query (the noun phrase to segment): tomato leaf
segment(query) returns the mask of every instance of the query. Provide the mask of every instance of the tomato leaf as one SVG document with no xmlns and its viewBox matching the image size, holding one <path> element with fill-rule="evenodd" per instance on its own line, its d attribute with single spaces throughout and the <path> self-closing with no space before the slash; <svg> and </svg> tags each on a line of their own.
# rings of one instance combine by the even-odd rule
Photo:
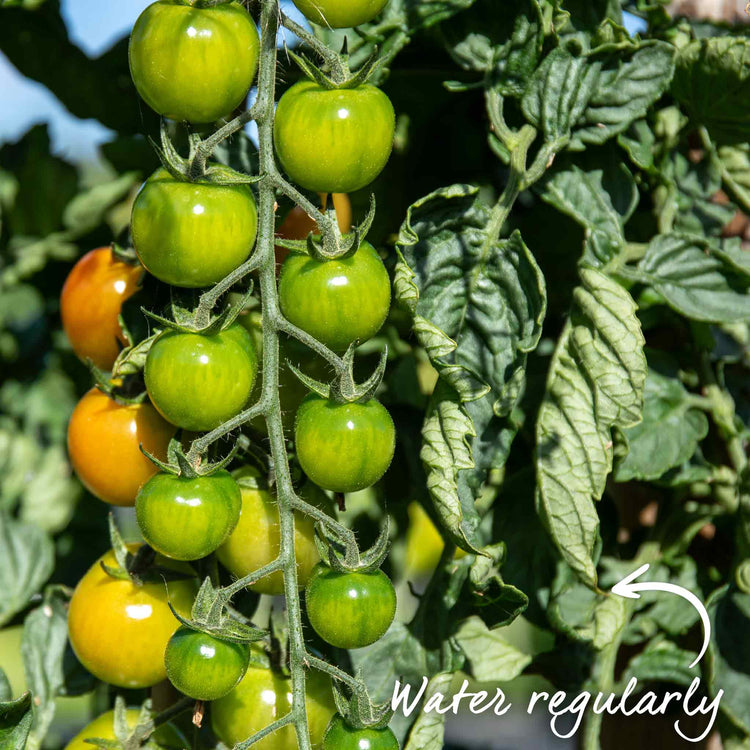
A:
<svg viewBox="0 0 750 750">
<path fill-rule="evenodd" d="M 640 324 L 635 314 L 635 304 L 626 290 L 594 269 L 581 269 L 582 286 L 575 289 L 573 310 L 559 340 L 550 368 L 545 396 L 540 409 L 536 425 L 537 445 L 536 463 L 539 512 L 562 556 L 588 586 L 596 586 L 594 554 L 598 536 L 599 520 L 593 501 L 600 498 L 613 462 L 612 427 L 630 427 L 640 421 L 646 368 Z"/>
<path fill-rule="evenodd" d="M 27 746 L 27 742 L 32 720 L 31 694 L 27 691 L 22 697 L 14 701 L 0 701 L 0 746 L 9 750 L 24 750 Z"/>
<path fill-rule="evenodd" d="M 409 734 L 404 750 L 428 750 L 432 748 L 443 747 L 444 741 L 445 714 L 434 711 L 427 713 L 421 711 Z M 425 691 L 424 697 L 425 703 L 435 694 L 449 695 L 451 682 L 454 676 L 451 672 L 442 672 L 433 676 L 430 680 Z"/>
<path fill-rule="evenodd" d="M 686 687 L 690 685 L 695 677 L 695 671 L 690 666 L 695 658 L 696 654 L 677 647 L 672 641 L 653 639 L 645 649 L 630 661 L 621 680 L 624 685 L 634 677 L 640 682 L 672 683 Z"/>
<path fill-rule="evenodd" d="M 3 550 L 3 565 L 0 565 L 0 625 L 7 623 L 17 613 L 23 610 L 34 595 L 51 575 L 54 565 L 54 546 L 48 535 L 37 526 L 23 522 L 15 521 L 4 511 L 0 511 L 0 546 Z"/>
<path fill-rule="evenodd" d="M 474 616 L 467 619 L 460 627 L 455 636 L 456 642 L 466 656 L 472 668 L 471 672 L 478 681 L 511 681 L 518 677 L 531 661 L 531 657 L 510 644 L 499 631 L 489 629 L 479 617 Z"/>
</svg>

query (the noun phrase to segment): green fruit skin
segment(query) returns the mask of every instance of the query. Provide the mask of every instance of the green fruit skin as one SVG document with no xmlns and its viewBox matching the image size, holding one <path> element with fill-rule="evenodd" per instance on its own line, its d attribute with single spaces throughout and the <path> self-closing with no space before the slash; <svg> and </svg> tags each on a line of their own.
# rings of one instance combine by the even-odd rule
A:
<svg viewBox="0 0 750 750">
<path fill-rule="evenodd" d="M 182 626 L 177 630 L 168 643 L 165 654 L 165 663 L 168 679 L 179 691 L 196 700 L 213 701 L 226 695 L 238 684 L 247 670 L 249 659 L 249 645 L 221 640 L 210 635 Z"/>
<path fill-rule="evenodd" d="M 236 2 L 201 9 L 173 0 L 160 0 L 146 8 L 135 23 L 129 45 L 129 59 L 131 74 L 139 94 L 150 107 L 164 117 L 196 123 L 209 123 L 230 114 L 244 99 L 252 83 L 258 65 L 259 37 L 253 20 L 240 3 Z"/>
<path fill-rule="evenodd" d="M 324 489 L 343 493 L 359 491 L 373 485 L 382 477 L 390 465 L 395 449 L 395 427 L 388 411 L 375 398 L 363 404 L 357 403 L 339 404 L 311 393 L 302 403 L 298 411 L 295 426 L 295 439 L 298 460 L 304 472 L 313 483 Z"/>
<path fill-rule="evenodd" d="M 388 0 L 293 0 L 296 7 L 313 23 L 332 28 L 345 28 L 357 26 L 368 22 L 375 18 L 384 8 Z"/>
<path fill-rule="evenodd" d="M 211 708 L 211 718 L 213 731 L 226 746 L 232 747 L 288 713 L 292 705 L 292 690 L 291 681 L 269 670 L 251 665 L 241 682 L 230 693 L 214 702 Z M 327 726 L 336 709 L 329 677 L 313 670 L 307 673 L 306 690 L 307 716 L 311 742 L 313 750 L 322 750 L 323 736 Z M 252 750 L 296 750 L 298 746 L 294 726 L 287 726 L 254 744 Z"/>
<path fill-rule="evenodd" d="M 250 334 L 240 325 L 236 323 L 219 333 L 212 335 L 167 331 L 154 342 L 148 355 L 145 366 L 145 381 L 148 394 L 155 408 L 171 423 L 186 430 L 209 431 L 235 416 L 245 408 L 251 395 L 258 368 L 258 356 Z"/>
<path fill-rule="evenodd" d="M 339 260 L 321 261 L 304 254 L 290 254 L 283 263 L 279 281 L 279 294 L 281 309 L 287 319 L 335 351 L 345 351 L 351 343 L 368 341 L 380 330 L 388 314 L 391 298 L 390 279 L 383 263 L 375 249 L 365 241 L 353 256 Z"/>
<path fill-rule="evenodd" d="M 324 737 L 323 750 L 400 750 L 400 746 L 396 737 L 389 728 L 375 729 L 370 728 L 356 729 L 348 726 L 341 715 L 337 715 L 331 720 Z"/>
<path fill-rule="evenodd" d="M 157 474 L 142 487 L 136 499 L 136 515 L 139 526 L 146 542 L 158 552 L 173 559 L 185 561 L 197 560 L 206 556 L 222 545 L 234 529 L 239 520 L 242 501 L 240 488 L 235 479 L 226 471 L 219 471 L 209 476 L 188 478 L 165 473 Z"/>
<path fill-rule="evenodd" d="M 307 190 L 328 193 L 349 193 L 361 189 L 373 181 L 383 169 L 391 153 L 395 128 L 395 115 L 391 102 L 383 92 L 367 83 L 356 88 L 327 90 L 312 81 L 302 81 L 291 87 L 280 99 L 275 118 L 274 135 L 277 154 L 284 169 L 292 180 Z"/>
<path fill-rule="evenodd" d="M 103 739 L 116 740 L 114 721 L 116 716 L 113 709 L 99 716 L 90 723 L 65 746 L 64 750 L 90 750 L 97 746 L 85 741 L 87 739 Z M 188 741 L 180 731 L 172 724 L 164 724 L 157 729 L 151 739 L 158 747 L 173 748 L 189 747 Z M 140 708 L 128 708 L 125 713 L 125 717 L 128 728 L 132 730 L 137 727 L 141 712 Z"/>
<path fill-rule="evenodd" d="M 247 260 L 255 241 L 257 226 L 257 208 L 251 189 L 246 185 L 218 185 L 205 182 L 184 182 L 176 180 L 165 169 L 159 169 L 145 183 L 136 198 L 132 209 L 131 228 L 134 247 L 141 262 L 150 273 L 162 282 L 179 287 L 196 288 L 214 285 Z"/>
<path fill-rule="evenodd" d="M 306 588 L 307 615 L 313 628 L 323 640 L 336 647 L 346 649 L 362 648 L 375 642 L 386 633 L 395 615 L 397 602 L 394 587 L 386 575 L 380 570 L 369 572 L 337 572 L 322 564 L 318 564 Z"/>
</svg>

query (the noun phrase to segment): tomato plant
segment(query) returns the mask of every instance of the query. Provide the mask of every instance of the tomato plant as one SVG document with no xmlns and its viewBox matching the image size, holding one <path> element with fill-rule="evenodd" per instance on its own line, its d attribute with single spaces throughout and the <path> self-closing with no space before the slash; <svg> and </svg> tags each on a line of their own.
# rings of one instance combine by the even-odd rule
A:
<svg viewBox="0 0 750 750">
<path fill-rule="evenodd" d="M 110 248 L 99 248 L 89 252 L 78 261 L 66 279 L 60 299 L 60 309 L 64 331 L 76 354 L 82 361 L 91 360 L 99 369 L 110 370 L 122 346 L 128 343 L 120 326 L 119 317 L 123 302 L 137 291 L 143 268 L 117 260 Z"/>
<path fill-rule="evenodd" d="M 89 750 L 93 745 L 85 740 L 91 739 L 116 740 L 115 727 L 115 711 L 111 710 L 102 714 L 89 723 L 65 746 L 64 750 Z M 154 732 L 153 739 L 159 747 L 176 748 L 187 742 L 186 738 L 172 724 L 167 724 L 160 727 Z M 128 708 L 125 713 L 126 722 L 129 729 L 133 730 L 137 726 L 140 714 L 140 709 Z"/>
<path fill-rule="evenodd" d="M 364 85 L 356 88 L 327 90 L 313 81 L 302 81 L 290 88 L 280 99 L 275 119 L 274 140 L 280 162 L 292 180 L 308 190 L 329 193 L 349 193 L 360 189 L 373 181 L 383 169 L 391 153 L 395 126 L 395 117 L 393 107 L 387 96 L 374 86 Z"/>
<path fill-rule="evenodd" d="M 134 506 L 138 491 L 156 472 L 156 466 L 143 454 L 142 449 L 162 460 L 166 459 L 167 448 L 176 428 L 164 420 L 149 403 L 120 403 L 94 387 L 84 395 L 73 412 L 68 427 L 67 442 L 71 463 L 79 478 L 92 494 L 110 505 Z"/>
<path fill-rule="evenodd" d="M 118 565 L 113 552 L 109 552 L 94 564 L 79 582 L 70 601 L 68 627 L 71 646 L 82 665 L 99 679 L 122 688 L 140 688 L 152 686 L 166 678 L 164 655 L 168 641 L 179 625 L 170 608 L 169 603 L 182 615 L 188 615 L 196 592 L 194 579 L 174 580 L 165 584 L 163 580 L 138 584 L 129 579 L 118 578 L 105 571 L 101 564 L 114 568 Z M 182 574 L 190 573 L 188 568 L 174 568 Z M 131 545 L 131 551 L 135 551 L 137 545 Z"/>
<path fill-rule="evenodd" d="M 192 750 L 231 746 L 345 748 L 347 743 L 464 750 L 488 741 L 466 713 L 445 721 L 432 699 L 389 713 L 396 683 L 452 703 L 463 679 L 481 695 L 507 685 L 513 706 L 488 743 L 506 742 L 503 721 L 519 723 L 525 743 L 544 745 L 552 696 L 527 713 L 528 676 L 581 709 L 569 739 L 583 750 L 619 750 L 624 744 L 683 746 L 679 732 L 706 731 L 699 743 L 739 749 L 750 744 L 750 534 L 748 493 L 750 276 L 746 250 L 750 209 L 750 40 L 735 16 L 719 23 L 690 13 L 699 4 L 611 0 L 494 0 L 298 0 L 308 25 L 278 0 L 162 0 L 133 18 L 132 42 L 86 38 L 72 3 L 0 0 L 1 59 L 45 89 L 80 123 L 39 125 L 0 146 L 0 653 L 19 651 L 0 670 L 0 745 L 32 749 L 64 745 L 89 718 L 62 712 L 58 697 L 84 694 L 82 704 L 117 711 L 117 741 L 123 743 L 125 699 L 145 707 L 127 750 L 145 742 L 153 721 L 189 727 Z M 652 705 L 689 690 L 689 706 L 671 698 L 670 715 L 631 716 L 592 711 L 596 695 L 611 706 Z M 64 138 L 86 122 L 86 164 Z M 636 570 L 652 590 L 637 599 L 624 595 Z M 13 88 L 3 92 L 11 133 L 19 113 Z M 73 354 L 100 365 L 91 376 Z M 237 685 L 245 652 L 253 662 Z M 126 548 L 140 529 L 147 543 Z"/>
<path fill-rule="evenodd" d="M 384 635 L 394 618 L 396 610 L 396 595 L 393 585 L 385 574 L 379 570 L 371 572 L 338 572 L 320 563 L 313 572 L 305 592 L 308 617 L 313 628 L 326 642 L 339 648 L 356 649 L 372 644 Z"/>
<path fill-rule="evenodd" d="M 190 561 L 205 557 L 222 545 L 238 523 L 242 502 L 240 488 L 228 472 L 222 471 L 207 476 L 185 477 L 165 473 L 155 474 L 139 491 L 136 501 L 136 514 L 139 526 L 146 542 L 161 554 L 177 560 Z"/>
<path fill-rule="evenodd" d="M 232 746 L 284 716 L 292 706 L 291 681 L 269 669 L 251 664 L 241 682 L 229 694 L 213 703 L 211 719 L 214 732 L 227 746 Z M 335 706 L 329 677 L 313 671 L 307 675 L 306 698 L 311 746 L 316 750 L 321 750 L 324 732 L 335 710 Z M 293 727 L 288 726 L 257 743 L 260 750 L 293 750 L 298 747 Z"/>
<path fill-rule="evenodd" d="M 363 403 L 340 403 L 311 394 L 302 403 L 298 411 L 295 424 L 295 439 L 298 459 L 305 474 L 318 486 L 336 492 L 354 492 L 369 487 L 378 481 L 389 467 L 394 453 L 395 433 L 393 422 L 387 410 L 375 398 Z"/>
<path fill-rule="evenodd" d="M 210 701 L 216 700 L 228 694 L 241 680 L 247 669 L 249 658 L 249 648 L 244 644 L 222 640 L 206 633 L 182 626 L 174 633 L 168 642 L 165 653 L 165 666 L 167 675 L 171 683 L 182 693 L 197 700 Z"/>
<path fill-rule="evenodd" d="M 258 367 L 257 354 L 250 334 L 239 324 L 233 324 L 229 328 L 211 335 L 166 330 L 153 345 L 146 360 L 144 373 L 147 391 L 156 409 L 170 422 L 184 429 L 197 431 L 210 430 L 239 413 L 247 403 L 251 395 Z"/>
<path fill-rule="evenodd" d="M 333 28 L 352 27 L 369 22 L 381 12 L 388 0 L 294 0 L 295 5 L 308 19 L 314 23 Z"/>
<path fill-rule="evenodd" d="M 323 750 L 399 750 L 399 743 L 392 731 L 387 728 L 378 729 L 364 728 L 353 728 L 347 725 L 343 717 L 337 715 L 331 720 L 324 737 Z"/>
<path fill-rule="evenodd" d="M 180 287 L 202 287 L 215 284 L 247 259 L 254 244 L 257 225 L 257 211 L 252 192 L 247 185 L 215 184 L 205 181 L 189 182 L 176 179 L 164 169 L 158 169 L 144 184 L 133 205 L 131 229 L 135 248 L 139 258 L 149 272 L 163 282 Z M 225 169 L 218 166 L 213 168 L 221 174 Z"/>
<path fill-rule="evenodd" d="M 336 351 L 345 351 L 352 342 L 362 343 L 373 337 L 381 328 L 388 313 L 391 298 L 389 277 L 377 252 L 370 244 L 364 242 L 353 256 L 337 260 L 317 260 L 302 254 L 290 254 L 282 265 L 279 283 L 279 297 L 282 311 L 287 319 Z"/>
<path fill-rule="evenodd" d="M 135 23 L 129 45 L 130 70 L 138 92 L 148 105 L 161 115 L 172 119 L 200 123 L 211 122 L 231 113 L 245 98 L 257 70 L 259 40 L 257 30 L 251 17 L 238 1 L 202 7 L 187 3 L 158 0 L 146 8 Z"/>
</svg>

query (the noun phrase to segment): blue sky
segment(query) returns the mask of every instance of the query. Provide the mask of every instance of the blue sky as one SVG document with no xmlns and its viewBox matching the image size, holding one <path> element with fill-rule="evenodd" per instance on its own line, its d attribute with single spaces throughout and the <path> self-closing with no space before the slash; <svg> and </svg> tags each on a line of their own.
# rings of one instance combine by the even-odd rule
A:
<svg viewBox="0 0 750 750">
<path fill-rule="evenodd" d="M 49 122 L 54 151 L 74 160 L 83 160 L 95 157 L 98 145 L 109 138 L 110 133 L 97 122 L 81 120 L 73 116 L 42 86 L 21 76 L 0 52 L 0 89 L 3 93 L 3 103 L 0 109 L 0 142 L 16 140 L 34 123 Z M 62 0 L 62 10 L 70 36 L 89 56 L 96 57 L 129 31 L 139 14 L 153 0 Z M 630 16 L 627 26 L 636 31 L 639 20 Z"/>
</svg>

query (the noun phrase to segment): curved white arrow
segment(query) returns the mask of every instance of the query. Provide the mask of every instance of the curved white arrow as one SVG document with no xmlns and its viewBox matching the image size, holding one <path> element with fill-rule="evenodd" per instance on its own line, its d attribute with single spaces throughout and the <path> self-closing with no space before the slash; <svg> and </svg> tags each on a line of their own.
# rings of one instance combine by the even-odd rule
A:
<svg viewBox="0 0 750 750">
<path fill-rule="evenodd" d="M 636 582 L 634 581 L 649 569 L 649 564 L 645 564 L 624 578 L 611 589 L 612 593 L 623 597 L 636 599 L 640 598 L 639 591 L 663 591 L 676 594 L 688 600 L 696 609 L 701 617 L 704 633 L 704 641 L 700 652 L 690 667 L 694 667 L 704 655 L 709 644 L 711 632 L 711 627 L 709 617 L 704 605 L 693 593 L 683 587 L 674 584 L 663 582 Z"/>
</svg>

